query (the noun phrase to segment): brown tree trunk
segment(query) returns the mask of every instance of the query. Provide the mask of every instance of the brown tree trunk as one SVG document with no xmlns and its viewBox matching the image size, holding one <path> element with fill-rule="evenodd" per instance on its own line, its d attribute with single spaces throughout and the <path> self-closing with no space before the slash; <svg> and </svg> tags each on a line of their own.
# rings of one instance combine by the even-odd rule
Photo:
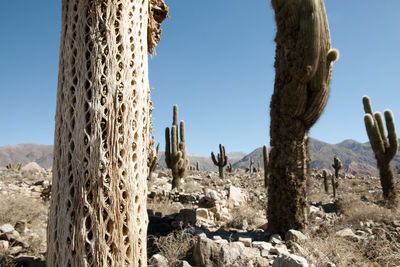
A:
<svg viewBox="0 0 400 267">
<path fill-rule="evenodd" d="M 146 202 L 147 154 L 150 138 L 150 93 L 148 81 L 147 44 L 148 0 L 134 0 L 102 1 L 92 0 L 62 0 L 62 20 L 54 148 L 53 181 L 47 239 L 47 267 L 74 266 L 143 266 L 147 265 L 146 242 L 147 223 Z"/>
</svg>

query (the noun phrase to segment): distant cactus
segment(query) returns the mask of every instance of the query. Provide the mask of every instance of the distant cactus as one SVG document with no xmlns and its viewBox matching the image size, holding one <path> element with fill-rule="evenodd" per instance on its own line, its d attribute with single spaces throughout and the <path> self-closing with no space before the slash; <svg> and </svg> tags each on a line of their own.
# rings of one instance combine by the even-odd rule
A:
<svg viewBox="0 0 400 267">
<path fill-rule="evenodd" d="M 226 171 L 230 173 L 234 172 L 233 171 L 233 168 L 231 163 L 229 163 L 226 168 Z"/>
<path fill-rule="evenodd" d="M 6 164 L 6 169 L 10 170 L 19 171 L 20 171 L 22 167 L 22 163 L 19 163 L 15 165 L 12 165 L 11 163 L 7 165 Z"/>
<path fill-rule="evenodd" d="M 219 148 L 220 152 L 221 153 L 217 154 L 217 160 L 213 152 L 211 152 L 211 157 L 213 162 L 217 167 L 218 165 L 219 172 L 219 176 L 220 178 L 224 178 L 223 168 L 227 165 L 228 159 L 228 158 L 225 152 L 225 147 L 221 144 L 219 144 Z"/>
<path fill-rule="evenodd" d="M 363 104 L 365 113 L 364 120 L 370 143 L 375 155 L 380 175 L 380 179 L 383 192 L 383 197 L 391 204 L 395 204 L 397 198 L 396 194 L 394 176 L 390 163 L 397 153 L 398 149 L 398 141 L 395 129 L 394 117 L 392 111 L 388 109 L 384 111 L 384 113 L 388 135 L 386 138 L 382 115 L 380 112 L 373 113 L 369 96 L 363 96 Z"/>
<path fill-rule="evenodd" d="M 322 173 L 322 176 L 324 181 L 324 185 L 325 193 L 329 194 L 327 193 L 329 193 L 329 189 L 328 176 L 327 170 L 324 169 Z"/>
<path fill-rule="evenodd" d="M 154 151 L 154 146 L 152 151 L 150 151 L 147 164 L 149 168 L 149 173 L 148 178 L 151 182 L 152 178 L 152 173 L 157 169 L 158 165 L 158 161 L 159 151 L 160 144 L 159 142 L 155 150 Z"/>
<path fill-rule="evenodd" d="M 267 147 L 265 144 L 263 147 L 263 157 L 264 173 L 264 186 L 267 187 L 268 187 L 268 173 L 269 175 L 268 168 L 268 152 Z"/>
<path fill-rule="evenodd" d="M 196 171 L 200 171 L 200 165 L 198 160 L 196 163 Z"/>
<path fill-rule="evenodd" d="M 174 104 L 173 111 L 173 122 L 171 130 L 167 127 L 165 131 L 166 146 L 165 153 L 165 160 L 168 168 L 172 169 L 172 174 L 173 178 L 172 183 L 172 189 L 177 188 L 179 192 L 181 189 L 181 180 L 185 175 L 186 170 L 189 162 L 186 156 L 185 137 L 184 125 L 184 121 L 180 121 L 180 132 L 178 129 L 178 106 Z M 180 141 L 178 140 L 180 136 Z"/>
<path fill-rule="evenodd" d="M 334 160 L 334 164 L 332 164 L 332 166 L 335 171 L 335 175 L 332 175 L 332 183 L 333 195 L 335 199 L 336 197 L 336 189 L 338 188 L 339 182 L 339 171 L 342 167 L 342 163 L 341 163 L 340 159 L 338 159 L 335 155 Z"/>
<path fill-rule="evenodd" d="M 253 171 L 254 160 L 251 158 L 249 158 L 249 172 L 252 173 Z"/>
</svg>

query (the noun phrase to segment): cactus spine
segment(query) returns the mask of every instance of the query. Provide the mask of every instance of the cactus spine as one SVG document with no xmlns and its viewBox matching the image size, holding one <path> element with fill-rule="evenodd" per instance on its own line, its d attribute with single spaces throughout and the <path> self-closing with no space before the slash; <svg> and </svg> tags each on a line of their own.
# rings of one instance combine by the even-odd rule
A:
<svg viewBox="0 0 400 267">
<path fill-rule="evenodd" d="M 219 147 L 220 153 L 217 154 L 217 160 L 213 152 L 211 152 L 211 156 L 213 163 L 217 166 L 218 166 L 219 173 L 219 177 L 222 178 L 224 178 L 223 168 L 227 165 L 228 159 L 225 152 L 225 147 L 221 144 L 219 144 Z"/>
<path fill-rule="evenodd" d="M 264 173 L 264 186 L 267 187 L 268 187 L 268 152 L 267 147 L 265 144 L 263 147 L 263 157 Z"/>
<path fill-rule="evenodd" d="M 275 12 L 277 31 L 275 40 L 276 44 L 275 68 L 276 72 L 274 90 L 270 105 L 271 125 L 270 129 L 271 143 L 271 150 L 269 154 L 269 164 L 268 205 L 267 214 L 269 231 L 275 233 L 285 233 L 290 229 L 303 230 L 307 225 L 307 196 L 306 184 L 309 173 L 310 158 L 308 148 L 308 131 L 320 116 L 327 102 L 332 71 L 332 62 L 338 58 L 338 51 L 331 48 L 330 34 L 323 0 L 305 0 L 299 1 L 277 0 L 271 0 L 272 6 Z"/>
<path fill-rule="evenodd" d="M 170 131 L 169 127 L 166 127 L 165 134 L 166 143 L 165 156 L 165 160 L 168 168 L 172 169 L 172 174 L 173 178 L 172 183 L 172 189 L 177 188 L 179 192 L 181 189 L 181 180 L 185 175 L 188 164 L 188 160 L 186 156 L 184 121 L 180 121 L 180 130 L 178 130 L 178 106 L 174 104 L 173 111 L 173 123 Z"/>
<path fill-rule="evenodd" d="M 380 175 L 380 180 L 384 198 L 391 205 L 395 204 L 397 196 L 396 195 L 394 176 L 390 163 L 397 153 L 398 149 L 398 141 L 395 129 L 394 119 L 392 111 L 388 109 L 384 111 L 386 126 L 388 134 L 386 138 L 382 115 L 380 112 L 373 113 L 369 96 L 363 96 L 363 102 L 365 114 L 364 119 L 365 124 L 370 143 L 375 155 Z"/>
<path fill-rule="evenodd" d="M 332 175 L 331 182 L 332 180 L 333 197 L 336 198 L 336 189 L 338 188 L 339 182 L 339 171 L 342 167 L 342 163 L 341 163 L 340 159 L 338 159 L 335 155 L 334 160 L 334 164 L 332 164 L 332 166 L 335 171 L 335 175 Z"/>
</svg>

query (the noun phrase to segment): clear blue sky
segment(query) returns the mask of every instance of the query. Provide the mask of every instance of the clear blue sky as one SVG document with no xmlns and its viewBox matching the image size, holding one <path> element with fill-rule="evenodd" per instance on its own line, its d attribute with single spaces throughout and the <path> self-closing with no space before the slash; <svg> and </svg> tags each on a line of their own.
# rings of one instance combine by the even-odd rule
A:
<svg viewBox="0 0 400 267">
<path fill-rule="evenodd" d="M 157 48 L 157 55 L 150 60 L 150 83 L 155 110 L 153 116 L 156 140 L 160 142 L 164 151 L 164 129 L 172 123 L 172 105 L 179 104 L 181 119 L 185 120 L 188 153 L 208 153 L 218 150 L 218 143 L 224 143 L 227 152 L 238 151 L 249 152 L 265 143 L 269 145 L 269 104 L 273 89 L 274 75 L 274 38 L 276 28 L 269 0 L 205 0 L 201 1 L 185 0 L 167 0 L 170 10 L 170 17 L 164 22 L 162 40 Z M 374 110 L 392 109 L 400 132 L 400 33 L 400 0 L 355 0 L 349 1 L 325 0 L 331 30 L 332 46 L 338 48 L 341 54 L 340 60 L 335 63 L 330 97 L 323 115 L 311 130 L 310 136 L 329 143 L 338 143 L 345 139 L 354 139 L 361 142 L 367 141 L 363 119 L 362 95 L 366 94 L 371 97 Z M 53 144 L 53 138 L 58 66 L 58 54 L 60 34 L 60 0 L 14 0 L 1 3 L 2 14 L 0 18 L 0 126 L 0 145 L 27 143 Z"/>
</svg>

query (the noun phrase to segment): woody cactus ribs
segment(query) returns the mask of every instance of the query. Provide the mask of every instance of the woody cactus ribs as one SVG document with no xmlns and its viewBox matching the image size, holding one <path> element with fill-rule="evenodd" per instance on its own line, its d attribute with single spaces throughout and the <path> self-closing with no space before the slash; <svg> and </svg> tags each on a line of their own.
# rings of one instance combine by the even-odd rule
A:
<svg viewBox="0 0 400 267">
<path fill-rule="evenodd" d="M 304 0 L 300 1 L 286 0 L 271 0 L 272 6 L 275 12 L 275 19 L 277 26 L 276 41 L 276 53 L 274 66 L 276 71 L 274 90 L 270 105 L 271 126 L 270 127 L 271 145 L 269 170 L 270 174 L 268 189 L 268 219 L 269 231 L 276 233 L 284 233 L 291 229 L 303 230 L 307 226 L 307 213 L 306 180 L 309 173 L 308 131 L 320 116 L 327 102 L 333 62 L 339 57 L 337 49 L 331 49 L 330 34 L 323 0 Z"/>
<path fill-rule="evenodd" d="M 181 189 L 181 180 L 185 175 L 187 167 L 189 162 L 186 156 L 185 137 L 184 125 L 184 121 L 180 121 L 180 130 L 178 130 L 178 106 L 174 104 L 173 111 L 173 123 L 170 131 L 169 127 L 166 127 L 165 134 L 166 143 L 165 156 L 165 160 L 168 168 L 172 169 L 172 174 L 173 178 L 172 183 L 172 189 L 177 188 L 179 192 Z M 178 140 L 180 136 L 180 141 Z"/>
<path fill-rule="evenodd" d="M 228 158 L 225 153 L 225 147 L 221 144 L 219 144 L 219 147 L 220 153 L 217 154 L 217 160 L 214 153 L 212 151 L 211 153 L 211 157 L 213 162 L 217 167 L 218 165 L 219 172 L 219 176 L 220 178 L 224 178 L 223 168 L 227 165 L 228 159 Z"/>
<path fill-rule="evenodd" d="M 387 200 L 390 205 L 395 204 L 396 200 L 396 194 L 394 176 L 390 163 L 397 153 L 398 149 L 398 141 L 395 129 L 394 119 L 392 111 L 388 109 L 384 111 L 385 118 L 388 135 L 386 138 L 382 115 L 379 111 L 373 114 L 370 99 L 368 96 L 363 96 L 363 102 L 365 114 L 364 119 L 365 124 L 370 143 L 375 155 L 380 175 L 380 180 L 384 199 Z"/>
</svg>

